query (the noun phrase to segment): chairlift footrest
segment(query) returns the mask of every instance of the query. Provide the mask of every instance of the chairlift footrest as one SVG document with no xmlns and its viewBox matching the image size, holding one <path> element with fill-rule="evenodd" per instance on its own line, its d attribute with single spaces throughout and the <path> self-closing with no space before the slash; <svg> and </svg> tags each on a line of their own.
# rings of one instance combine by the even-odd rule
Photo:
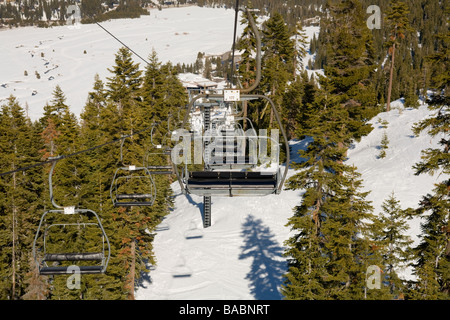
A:
<svg viewBox="0 0 450 320">
<path fill-rule="evenodd" d="M 200 195 L 212 194 L 233 195 L 240 195 L 269 194 L 274 192 L 277 186 L 277 174 L 272 173 L 264 174 L 260 172 L 223 171 L 201 171 L 197 172 L 190 172 L 188 181 L 187 182 L 187 187 L 192 193 Z"/>
</svg>

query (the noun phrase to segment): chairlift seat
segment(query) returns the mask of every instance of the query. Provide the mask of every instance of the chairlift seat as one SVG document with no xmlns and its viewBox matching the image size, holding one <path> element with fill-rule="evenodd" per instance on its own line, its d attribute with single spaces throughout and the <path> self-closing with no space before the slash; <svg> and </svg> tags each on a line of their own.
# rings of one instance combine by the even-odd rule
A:
<svg viewBox="0 0 450 320">
<path fill-rule="evenodd" d="M 116 201 L 114 202 L 114 206 L 116 207 L 123 206 L 121 207 L 140 206 L 152 206 L 154 202 L 150 201 L 141 201 L 143 200 L 152 199 L 152 195 L 150 194 L 117 194 L 116 197 Z M 123 200 L 136 200 L 134 201 L 121 201 Z"/>
<path fill-rule="evenodd" d="M 161 169 L 165 169 L 169 170 L 172 169 L 172 166 L 168 165 L 164 165 L 158 166 L 159 165 L 155 165 L 153 166 L 148 166 L 147 168 L 150 170 L 155 169 L 159 170 Z"/>
<path fill-rule="evenodd" d="M 169 175 L 173 174 L 173 171 L 165 170 L 162 170 L 158 171 L 152 171 L 152 174 L 159 175 Z"/>
<path fill-rule="evenodd" d="M 153 196 L 150 194 L 117 194 L 116 197 L 117 200 L 125 200 L 129 199 L 138 200 L 151 198 Z"/>
<path fill-rule="evenodd" d="M 187 181 L 187 188 L 191 193 L 199 195 L 224 195 L 228 196 L 249 195 L 264 195 L 274 193 L 277 186 L 277 174 L 273 173 L 249 172 L 235 171 L 198 171 L 194 172 L 190 172 Z"/>
<path fill-rule="evenodd" d="M 73 272 L 73 265 L 72 267 L 68 266 L 60 266 L 56 267 L 42 267 L 39 271 L 40 275 L 53 275 L 72 274 Z M 81 274 L 99 274 L 104 272 L 104 268 L 101 266 L 78 266 L 80 275 Z"/>
<path fill-rule="evenodd" d="M 143 201 L 131 201 L 127 202 L 115 202 L 114 205 L 116 207 L 125 207 L 142 206 L 152 206 L 153 204 L 153 202 Z"/>
<path fill-rule="evenodd" d="M 113 179 L 110 189 L 110 194 L 113 201 L 114 208 L 115 207 L 148 206 L 152 206 L 156 198 L 156 187 L 152 175 L 147 167 L 140 167 L 130 166 L 126 167 L 118 168 L 115 173 Z M 141 182 L 141 186 L 145 186 L 145 191 L 149 191 L 151 192 L 137 193 L 121 193 L 125 191 L 118 191 L 124 180 L 128 180 L 135 179 L 134 181 L 141 181 L 146 180 L 145 183 Z M 132 171 L 144 171 L 144 175 L 118 175 L 119 170 Z"/>
<path fill-rule="evenodd" d="M 104 259 L 104 255 L 101 253 L 47 253 L 46 255 L 45 253 L 43 260 L 46 261 L 101 261 Z"/>
<path fill-rule="evenodd" d="M 248 156 L 239 156 L 235 154 L 221 154 L 223 155 L 218 154 L 220 155 L 215 155 L 211 157 L 210 161 L 206 164 L 217 164 L 219 165 L 224 164 L 226 165 L 239 164 L 256 165 L 256 163 L 253 163 L 252 158 Z"/>
</svg>

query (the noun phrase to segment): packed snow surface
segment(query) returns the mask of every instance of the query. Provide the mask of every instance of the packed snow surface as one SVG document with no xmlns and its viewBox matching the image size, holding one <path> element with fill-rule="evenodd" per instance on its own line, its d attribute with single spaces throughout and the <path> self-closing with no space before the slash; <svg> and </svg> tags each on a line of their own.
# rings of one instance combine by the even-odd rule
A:
<svg viewBox="0 0 450 320">
<path fill-rule="evenodd" d="M 144 279 L 136 294 L 137 299 L 193 299 L 197 300 L 217 299 L 221 300 L 260 299 L 281 299 L 279 288 L 283 280 L 282 276 L 286 271 L 286 262 L 283 253 L 285 249 L 284 242 L 291 235 L 291 231 L 286 225 L 293 212 L 294 207 L 300 204 L 303 191 L 284 190 L 281 194 L 262 197 L 212 197 L 212 226 L 206 229 L 202 227 L 202 197 L 181 194 L 179 185 L 176 181 L 172 186 L 175 194 L 175 208 L 165 219 L 160 226 L 154 241 L 157 264 L 150 273 L 149 278 Z M 446 177 L 425 175 L 415 176 L 412 166 L 421 160 L 421 150 L 431 147 L 436 147 L 439 137 L 432 138 L 425 133 L 415 137 L 410 129 L 414 123 L 429 116 L 430 112 L 425 104 L 416 109 L 405 109 L 400 99 L 393 103 L 393 110 L 380 114 L 371 121 L 374 128 L 372 132 L 349 150 L 347 164 L 356 166 L 364 181 L 363 191 L 371 191 L 367 199 L 372 202 L 375 214 L 381 213 L 381 203 L 393 193 L 404 209 L 408 207 L 416 208 L 422 196 L 431 191 L 435 183 L 441 181 Z M 291 161 L 300 161 L 298 151 L 305 148 L 309 140 L 291 141 Z M 420 218 L 409 221 L 410 229 L 408 233 L 417 244 L 420 227 Z M 379 158 L 379 148 L 383 132 L 386 132 L 390 141 L 385 158 Z M 410 269 L 399 270 L 402 278 L 412 278 Z M 380 124 L 384 119 L 388 122 L 387 129 Z M 295 174 L 295 170 L 289 170 L 289 177 Z"/>
</svg>

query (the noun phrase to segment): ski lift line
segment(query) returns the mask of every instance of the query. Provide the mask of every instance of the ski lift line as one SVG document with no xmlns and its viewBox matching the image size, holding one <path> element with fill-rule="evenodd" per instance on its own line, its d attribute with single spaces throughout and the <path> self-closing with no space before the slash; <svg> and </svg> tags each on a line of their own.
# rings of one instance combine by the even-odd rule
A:
<svg viewBox="0 0 450 320">
<path fill-rule="evenodd" d="M 251 87 L 244 89 L 239 89 L 239 100 L 242 101 L 246 99 L 250 100 L 255 99 L 265 99 L 270 103 L 284 139 L 286 150 L 289 150 L 289 143 L 278 112 L 273 102 L 270 98 L 260 94 L 247 94 L 258 87 L 261 77 L 261 40 L 258 28 L 257 28 L 254 20 L 248 8 L 245 9 L 248 16 L 248 19 L 253 30 L 256 40 L 256 62 L 257 64 L 255 81 Z M 224 100 L 225 94 L 216 94 L 202 93 L 193 97 L 190 101 L 187 107 L 187 111 L 185 114 L 183 121 L 182 128 L 186 127 L 190 113 L 196 101 L 202 98 L 215 100 Z M 285 169 L 282 177 L 277 179 L 276 193 L 280 193 L 286 179 L 289 166 L 290 156 L 287 151 L 286 156 Z M 173 162 L 173 168 L 179 182 L 182 193 L 186 193 L 187 190 L 183 183 L 179 172 Z"/>
<path fill-rule="evenodd" d="M 62 207 L 55 203 L 53 195 L 53 189 L 52 176 L 57 162 L 62 157 L 54 157 L 51 169 L 49 173 L 49 188 L 51 203 L 57 210 L 47 210 L 41 217 L 37 231 L 33 242 L 32 253 L 37 266 L 41 275 L 50 275 L 65 274 L 69 273 L 69 267 L 52 267 L 48 266 L 47 261 L 97 261 L 101 265 L 91 266 L 78 266 L 81 274 L 105 273 L 111 254 L 111 247 L 108 238 L 97 213 L 89 209 L 75 208 L 74 206 L 68 207 Z M 46 250 L 46 240 L 48 236 L 48 229 L 55 226 L 79 226 L 96 225 L 102 233 L 102 252 L 78 252 L 64 253 L 58 252 L 48 253 Z M 37 243 L 39 236 L 44 225 L 45 218 L 48 213 L 54 213 L 66 215 L 81 214 L 92 214 L 98 223 L 88 223 L 84 222 L 72 223 L 59 223 L 46 226 L 45 230 L 42 234 L 43 238 L 43 246 L 44 254 L 43 258 L 39 261 L 37 250 Z M 105 254 L 105 239 L 107 244 L 108 255 Z"/>
<path fill-rule="evenodd" d="M 0 177 L 19 172 L 29 170 L 36 167 L 52 163 L 56 161 L 61 160 L 79 155 L 85 153 L 104 147 L 108 145 L 116 143 L 125 139 L 144 132 L 152 128 L 152 126 L 148 127 L 136 132 L 108 142 L 86 149 L 81 150 L 71 154 L 54 157 L 49 158 L 48 160 L 33 164 L 25 167 L 17 168 L 17 169 L 1 173 L 0 172 Z"/>
<path fill-rule="evenodd" d="M 17 169 L 1 173 L 0 172 L 0 177 L 19 172 L 25 171 L 44 165 L 54 162 L 56 160 L 60 160 L 98 149 L 117 142 L 132 136 L 143 132 L 153 127 L 153 125 L 142 130 L 137 132 L 103 144 L 86 149 L 70 154 L 61 156 L 34 164 L 29 166 L 18 168 Z M 261 71 L 260 73 L 261 65 L 261 39 L 255 23 L 253 18 L 251 15 L 250 10 L 246 8 L 249 20 L 255 35 L 257 44 L 257 55 L 256 60 L 257 66 L 256 71 L 256 79 L 252 86 L 246 89 L 238 89 L 243 93 L 247 93 L 253 90 L 258 86 L 261 76 Z M 126 47 L 137 56 L 141 59 L 148 64 L 150 64 L 130 48 L 105 28 L 97 22 L 95 23 L 104 30 L 114 38 Z M 197 95 L 191 102 L 203 97 L 207 97 L 207 95 Z M 188 114 L 187 112 L 184 119 L 184 124 L 187 119 Z M 189 105 L 188 108 L 190 110 L 191 105 Z M 238 6 L 236 6 L 236 10 L 238 10 Z M 222 98 L 222 95 L 217 97 Z"/>
<path fill-rule="evenodd" d="M 256 42 L 256 75 L 255 82 L 248 88 L 240 89 L 236 89 L 238 90 L 242 93 L 248 93 L 256 89 L 258 86 L 261 79 L 261 37 L 257 27 L 250 10 L 246 7 L 246 11 L 250 25 L 253 30 Z M 234 43 L 233 46 L 233 57 L 234 57 L 234 47 Z M 232 73 L 234 69 L 234 65 L 231 71 Z M 234 58 L 233 59 L 233 60 L 232 64 L 234 62 Z"/>
<path fill-rule="evenodd" d="M 261 38 L 255 22 L 251 14 L 250 10 L 246 9 L 247 15 L 255 36 L 256 40 L 256 65 L 257 63 L 256 70 L 256 77 L 254 82 L 251 87 L 244 89 L 237 89 L 242 93 L 249 93 L 257 88 L 261 79 Z M 186 123 L 193 105 L 195 101 L 201 98 L 214 98 L 223 99 L 223 95 L 219 94 L 200 94 L 192 98 L 187 108 L 187 112 L 185 114 L 183 121 L 183 128 Z M 249 96 L 248 98 L 253 98 Z"/>
<path fill-rule="evenodd" d="M 252 98 L 258 98 L 267 100 L 271 106 L 278 124 L 279 124 L 279 128 L 283 137 L 285 146 L 286 146 L 286 150 L 289 150 L 289 144 L 286 133 L 284 127 L 280 124 L 282 124 L 280 116 L 272 100 L 265 95 L 255 94 L 251 94 L 247 95 L 241 95 L 241 99 Z M 183 124 L 183 129 L 186 125 L 188 120 L 188 115 L 190 114 L 193 104 L 194 106 L 195 101 L 201 98 L 223 98 L 223 95 L 219 94 L 201 94 L 193 98 L 189 104 L 187 112 L 186 112 Z M 286 152 L 285 168 L 278 187 L 278 192 L 281 192 L 281 189 L 286 179 L 288 171 L 290 160 L 290 156 L 289 152 Z M 186 191 L 185 187 L 181 181 L 181 178 L 177 169 L 175 172 L 179 181 L 182 192 Z"/>
<path fill-rule="evenodd" d="M 97 22 L 96 23 L 96 24 L 110 35 L 119 42 L 127 48 L 133 53 L 147 64 L 150 65 L 150 63 L 134 51 L 128 46 L 125 44 L 119 39 L 110 32 L 105 28 L 102 26 Z"/>
</svg>

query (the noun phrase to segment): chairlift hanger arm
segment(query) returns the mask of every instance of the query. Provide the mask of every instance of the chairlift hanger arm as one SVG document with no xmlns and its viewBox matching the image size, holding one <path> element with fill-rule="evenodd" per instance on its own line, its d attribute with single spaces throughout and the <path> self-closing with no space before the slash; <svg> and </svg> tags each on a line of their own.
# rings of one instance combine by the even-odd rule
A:
<svg viewBox="0 0 450 320">
<path fill-rule="evenodd" d="M 258 86 L 260 82 L 261 78 L 261 37 L 258 29 L 251 13 L 249 9 L 247 8 L 246 7 L 246 11 L 248 18 L 249 21 L 254 33 L 256 42 L 256 78 L 254 83 L 249 88 L 243 89 L 237 89 L 242 93 L 248 93 L 256 89 Z"/>
<path fill-rule="evenodd" d="M 261 77 L 261 37 L 258 29 L 249 9 L 246 9 L 247 16 L 256 38 L 256 78 L 254 82 L 251 87 L 244 89 L 236 89 L 243 93 L 248 93 L 256 89 L 260 83 Z M 192 98 L 190 102 L 186 113 L 183 122 L 183 128 L 185 127 L 188 118 L 193 106 L 194 102 L 201 98 L 212 98 L 223 99 L 223 94 L 200 94 Z"/>
</svg>

